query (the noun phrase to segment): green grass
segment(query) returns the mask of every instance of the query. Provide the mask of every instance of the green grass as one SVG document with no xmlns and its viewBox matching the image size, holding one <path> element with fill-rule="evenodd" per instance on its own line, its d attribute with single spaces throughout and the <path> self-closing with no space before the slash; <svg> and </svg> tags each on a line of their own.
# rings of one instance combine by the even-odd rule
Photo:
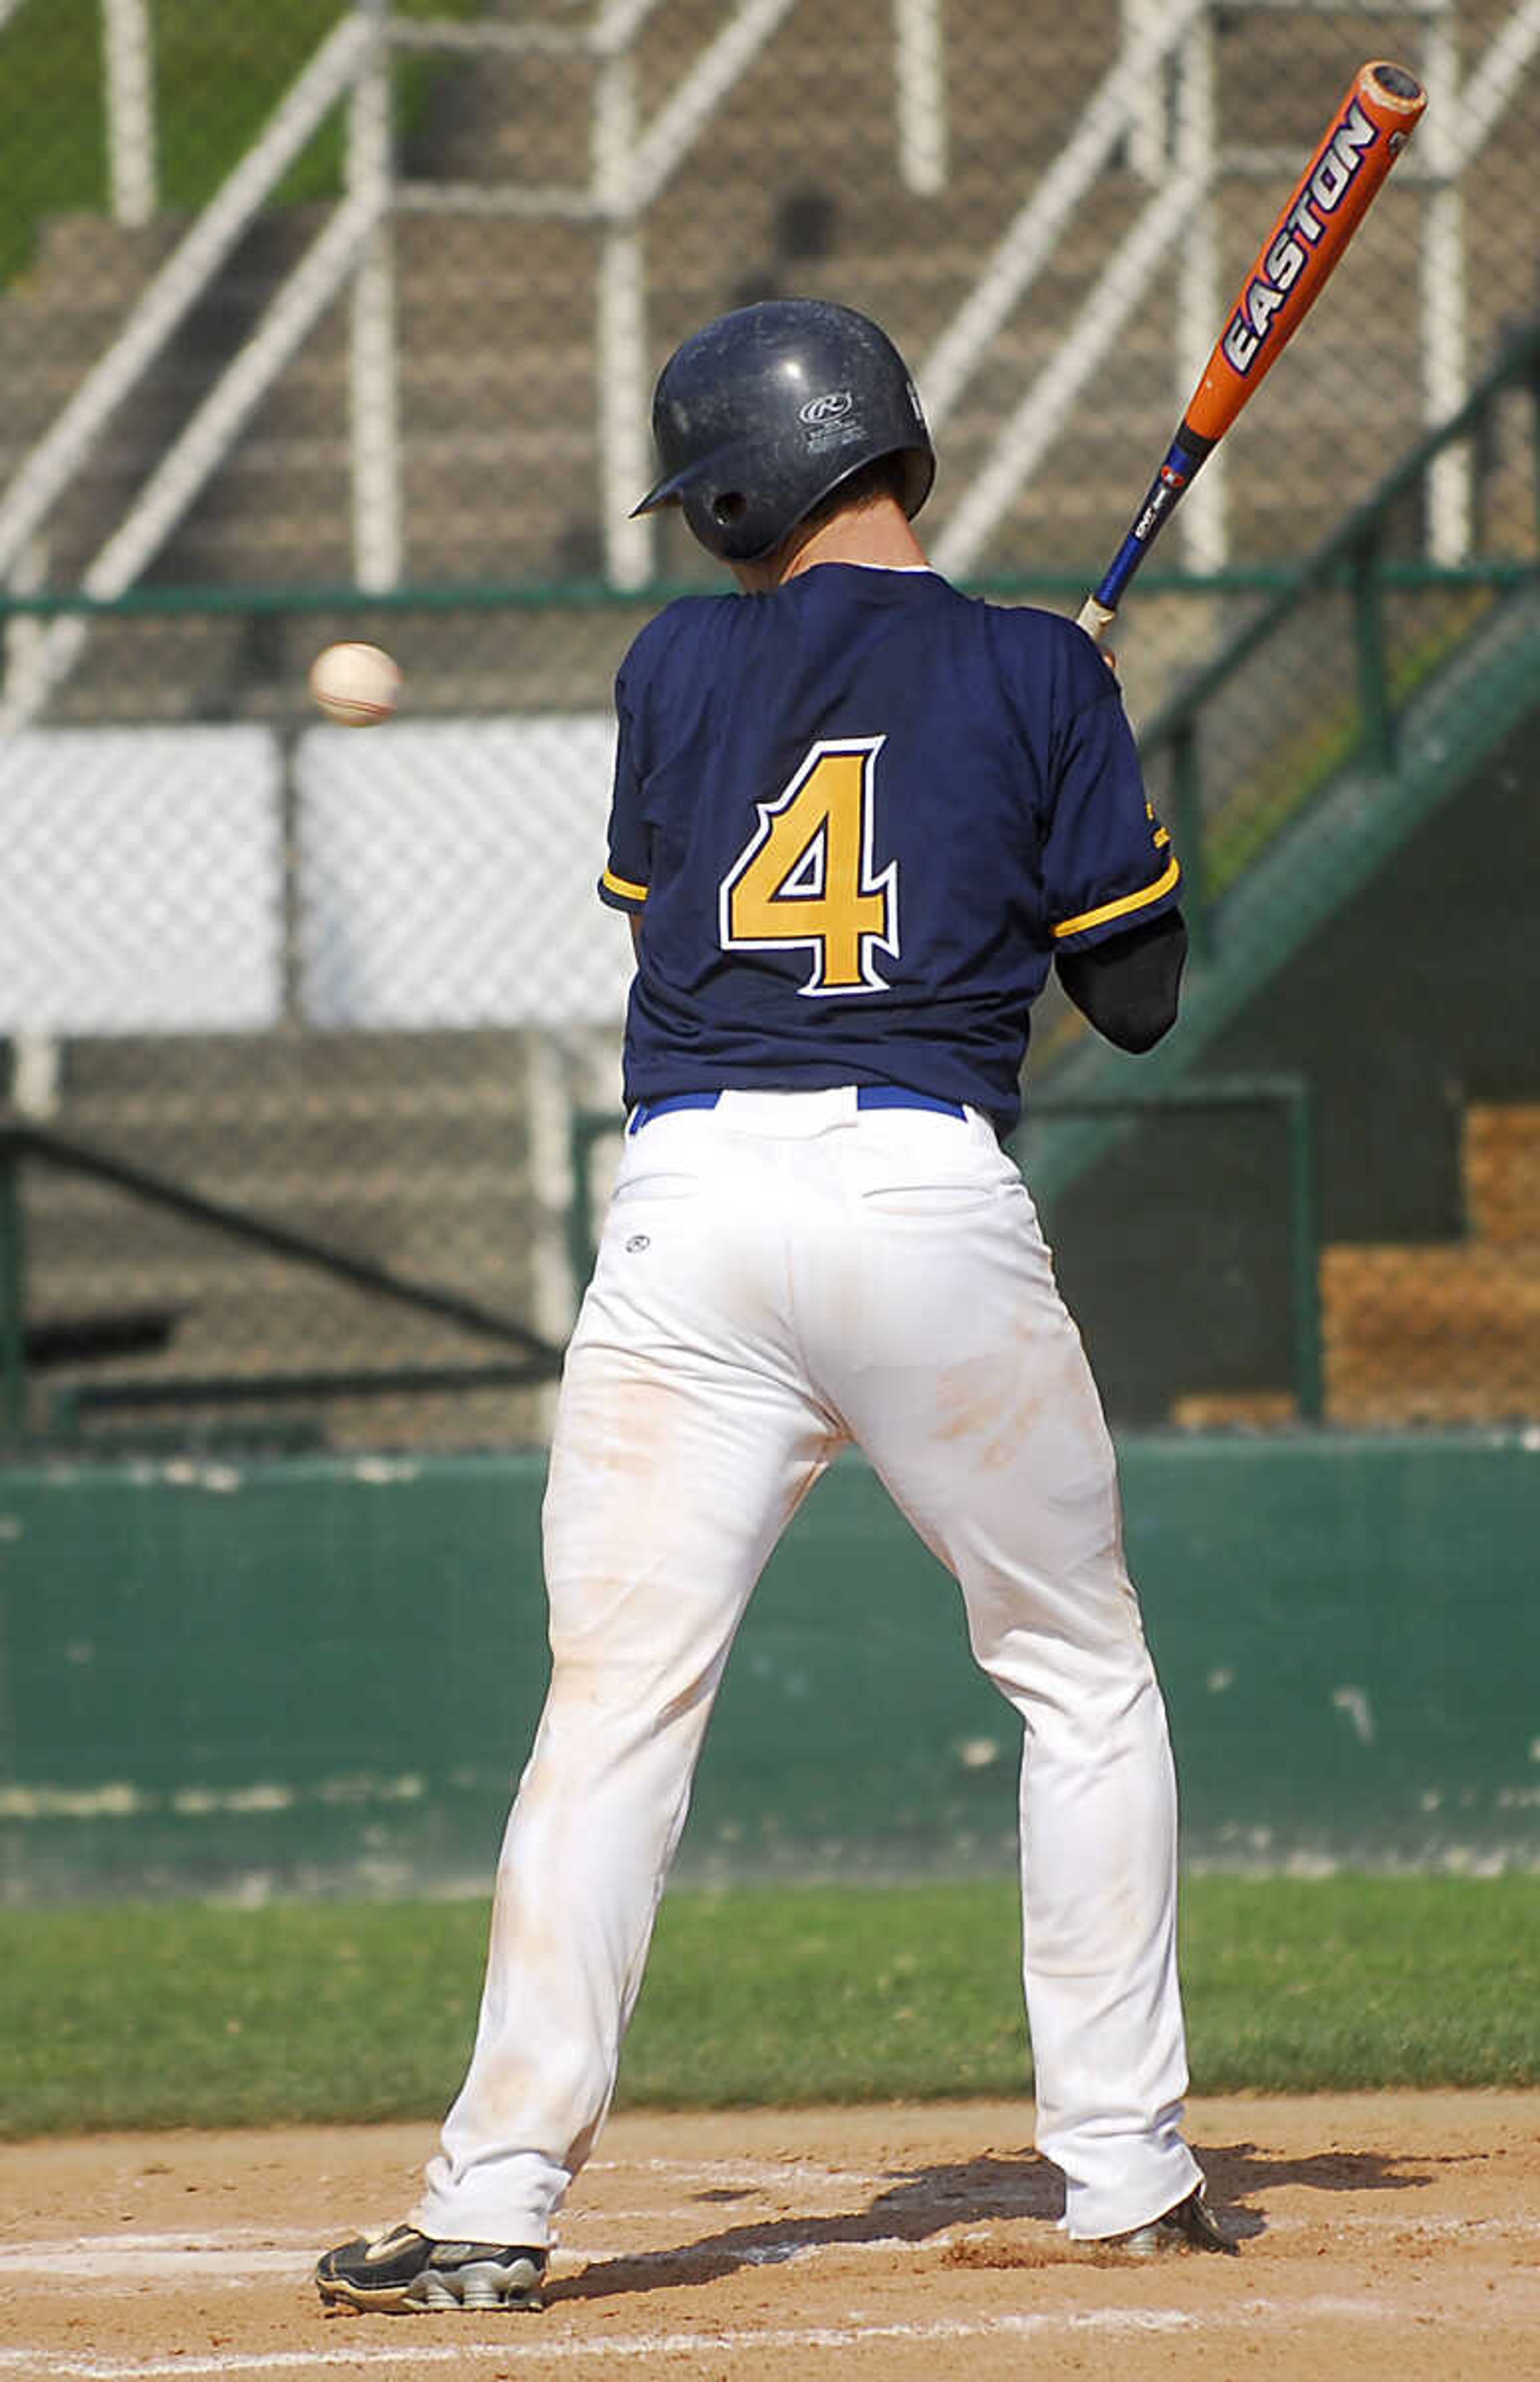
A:
<svg viewBox="0 0 1540 2382">
<path fill-rule="evenodd" d="M 486 1928 L 481 1904 L 284 1904 L 251 1911 L 197 1905 L 137 1905 L 0 1916 L 0 2128 L 8 2137 L 91 2129 L 437 2117 L 458 2081 L 473 2025 Z M 1008 1885 L 974 1884 L 909 1889 L 749 1889 L 677 1894 L 667 1901 L 622 2074 L 622 2104 L 696 2106 L 1013 2093 L 1025 2082 L 1014 1893 Z M 1184 1970 L 1195 2091 L 1540 2083 L 1540 1876 L 1497 1879 L 1190 1880 L 1184 1890 Z"/>
<path fill-rule="evenodd" d="M 153 13 L 160 203 L 168 210 L 194 210 L 208 200 L 342 11 L 341 0 L 261 0 L 261 6 L 218 8 L 206 0 L 157 0 Z M 105 212 L 107 178 L 102 87 L 100 0 L 25 0 L 0 35 L 0 153 L 5 159 L 7 203 L 0 223 L 0 285 L 28 268 L 43 216 L 67 211 Z M 340 110 L 335 110 L 275 195 L 290 204 L 333 195 L 339 186 Z M 396 67 L 397 126 L 404 134 L 415 123 L 443 61 L 412 57 Z M 396 14 L 465 18 L 474 13 L 477 0 L 393 0 Z"/>
</svg>

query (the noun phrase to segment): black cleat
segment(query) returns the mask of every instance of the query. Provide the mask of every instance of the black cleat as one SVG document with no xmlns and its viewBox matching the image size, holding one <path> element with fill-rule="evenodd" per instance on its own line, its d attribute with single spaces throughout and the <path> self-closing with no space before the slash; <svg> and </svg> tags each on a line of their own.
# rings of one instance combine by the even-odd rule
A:
<svg viewBox="0 0 1540 2382">
<path fill-rule="evenodd" d="M 544 2305 L 541 2290 L 547 2260 L 544 2249 L 432 2240 L 409 2226 L 401 2224 L 377 2236 L 355 2239 L 322 2254 L 313 2275 L 322 2300 L 327 2306 L 381 2313 L 456 2310 L 538 2310 Z"/>
<path fill-rule="evenodd" d="M 1239 2255 L 1238 2244 L 1223 2230 L 1208 2205 L 1201 2184 L 1188 2197 L 1162 2216 L 1125 2233 L 1106 2238 L 1094 2246 L 1142 2258 L 1193 2251 Z"/>
</svg>

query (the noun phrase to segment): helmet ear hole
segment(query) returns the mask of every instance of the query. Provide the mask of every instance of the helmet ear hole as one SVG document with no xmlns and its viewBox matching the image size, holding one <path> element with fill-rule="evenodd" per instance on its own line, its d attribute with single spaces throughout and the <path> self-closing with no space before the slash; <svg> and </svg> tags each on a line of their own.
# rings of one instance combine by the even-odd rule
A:
<svg viewBox="0 0 1540 2382">
<path fill-rule="evenodd" d="M 747 497 L 739 491 L 725 491 L 713 497 L 711 507 L 713 518 L 722 526 L 731 526 L 740 520 L 747 509 Z"/>
</svg>

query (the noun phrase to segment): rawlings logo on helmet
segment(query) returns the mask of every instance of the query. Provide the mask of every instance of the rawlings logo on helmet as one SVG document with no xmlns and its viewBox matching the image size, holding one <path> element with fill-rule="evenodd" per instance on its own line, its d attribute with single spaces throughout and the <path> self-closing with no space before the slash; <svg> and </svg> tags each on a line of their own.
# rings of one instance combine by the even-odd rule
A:
<svg viewBox="0 0 1540 2382">
<path fill-rule="evenodd" d="M 799 419 L 807 425 L 816 427 L 842 420 L 849 411 L 854 402 L 853 393 L 848 389 L 826 392 L 806 401 L 799 410 Z"/>
</svg>

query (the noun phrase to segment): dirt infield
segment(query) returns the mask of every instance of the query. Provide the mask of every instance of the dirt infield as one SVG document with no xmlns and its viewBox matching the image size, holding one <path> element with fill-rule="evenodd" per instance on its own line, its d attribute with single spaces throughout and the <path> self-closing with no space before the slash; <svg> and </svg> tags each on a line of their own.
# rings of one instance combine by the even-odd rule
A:
<svg viewBox="0 0 1540 2382">
<path fill-rule="evenodd" d="M 514 2382 L 544 2373 L 658 2375 L 722 2382 L 822 2382 L 834 2376 L 1018 2378 L 1021 2374 L 1293 2382 L 1322 2376 L 1477 2382 L 1536 2372 L 1540 2330 L 1540 2093 L 1432 2093 L 1198 2102 L 1189 2127 L 1243 2254 L 1134 2265 L 1073 2253 L 1056 2230 L 1056 2179 L 1030 2151 L 1031 2112 L 1020 2105 L 981 2104 L 615 2119 L 572 2199 L 545 2314 L 374 2318 L 324 2314 L 307 2279 L 315 2250 L 348 2231 L 403 2214 L 432 2137 L 426 2127 L 101 2138 L 0 2148 L 0 2376 L 64 2382 L 136 2382 L 199 2376 L 397 2382 L 451 2373 L 468 2382 Z"/>
</svg>

